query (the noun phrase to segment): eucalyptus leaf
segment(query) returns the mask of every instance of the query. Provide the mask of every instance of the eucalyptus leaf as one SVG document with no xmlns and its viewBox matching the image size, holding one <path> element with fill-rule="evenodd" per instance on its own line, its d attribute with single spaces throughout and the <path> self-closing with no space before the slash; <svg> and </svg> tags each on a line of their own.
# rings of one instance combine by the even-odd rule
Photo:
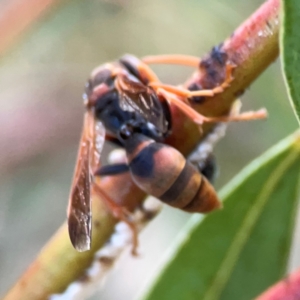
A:
<svg viewBox="0 0 300 300">
<path fill-rule="evenodd" d="M 285 81 L 287 88 L 289 97 L 297 117 L 298 121 L 300 121 L 300 30 L 299 32 L 300 25 L 300 0 L 282 0 L 282 16 L 281 37 L 280 41 L 281 51 L 281 56 Z"/>
<path fill-rule="evenodd" d="M 224 300 L 247 299 L 252 299 L 283 276 L 285 272 L 290 248 L 299 193 L 300 147 L 300 134 L 296 133 L 272 148 L 259 158 L 254 161 L 232 180 L 220 193 L 221 197 L 224 201 L 224 208 L 203 218 L 198 215 L 193 216 L 187 226 L 183 230 L 169 252 L 164 261 L 164 266 L 152 286 L 141 299 L 152 300 L 160 299 L 185 300 L 198 299 L 205 300 L 220 299 Z"/>
</svg>

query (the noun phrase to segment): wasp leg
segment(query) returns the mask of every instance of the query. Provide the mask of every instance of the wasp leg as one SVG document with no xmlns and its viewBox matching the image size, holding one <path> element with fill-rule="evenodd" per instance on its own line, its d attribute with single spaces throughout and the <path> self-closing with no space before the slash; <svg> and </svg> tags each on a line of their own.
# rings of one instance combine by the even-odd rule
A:
<svg viewBox="0 0 300 300">
<path fill-rule="evenodd" d="M 105 136 L 105 140 L 110 142 L 119 147 L 123 147 L 123 145 L 119 140 L 119 139 L 113 136 L 106 133 Z"/>
<path fill-rule="evenodd" d="M 214 127 L 199 144 L 196 148 L 188 158 L 189 161 L 212 183 L 214 182 L 218 174 L 218 168 L 216 162 L 215 156 L 213 155 L 213 151 L 214 147 L 220 139 L 224 137 L 226 132 L 227 127 L 228 123 L 222 123 L 222 122 L 215 125 Z M 232 106 L 230 114 L 231 116 L 236 115 L 239 113 L 241 105 L 240 106 L 240 101 L 237 100 Z"/>
<path fill-rule="evenodd" d="M 206 177 L 210 183 L 214 183 L 218 175 L 218 167 L 216 161 L 216 157 L 211 152 L 206 158 L 205 160 L 197 161 L 191 161 L 191 162 L 198 170 L 198 171 Z"/>
<path fill-rule="evenodd" d="M 234 78 L 232 75 L 233 70 L 236 66 L 236 65 L 229 63 L 226 64 L 225 78 L 221 85 L 215 87 L 215 88 L 208 90 L 192 91 L 186 90 L 187 94 L 186 97 L 190 98 L 196 96 L 213 96 L 216 94 L 221 93 L 228 87 L 229 87 Z"/>
<path fill-rule="evenodd" d="M 104 201 L 108 208 L 116 218 L 123 221 L 129 226 L 132 231 L 133 237 L 133 243 L 132 254 L 136 256 L 137 255 L 138 239 L 138 233 L 136 225 L 132 218 L 132 214 L 124 207 L 118 204 L 105 192 L 94 182 L 93 185 L 94 192 L 100 196 Z M 128 172 L 129 168 L 127 164 L 116 164 L 110 165 L 100 167 L 94 174 L 96 176 L 111 176 L 120 174 Z"/>
<path fill-rule="evenodd" d="M 205 120 L 204 121 L 205 117 L 197 112 L 190 106 L 186 103 L 185 103 L 178 97 L 172 93 L 168 92 L 165 90 L 161 88 L 160 87 L 157 91 L 157 94 L 162 96 L 169 102 L 174 105 L 184 113 L 191 119 L 196 123 L 202 125 Z"/>
<path fill-rule="evenodd" d="M 177 96 L 161 88 L 157 89 L 157 94 L 164 97 L 171 103 L 177 107 L 191 119 L 197 124 L 201 125 L 205 122 L 215 123 L 218 122 L 244 121 L 249 120 L 262 119 L 267 117 L 267 112 L 264 108 L 257 111 L 251 111 L 239 114 L 240 115 L 232 116 L 209 117 L 203 116 L 186 103 L 185 103 Z"/>
<path fill-rule="evenodd" d="M 218 174 L 218 168 L 216 162 L 215 156 L 213 154 L 213 150 L 218 141 L 225 136 L 226 131 L 228 124 L 221 122 L 214 126 L 214 127 L 205 137 L 199 144 L 196 148 L 188 158 L 189 161 L 212 183 L 213 183 Z M 231 107 L 230 116 L 236 116 L 240 113 L 241 105 L 240 100 L 236 100 Z"/>
<path fill-rule="evenodd" d="M 175 54 L 173 55 L 161 55 L 147 56 L 143 58 L 142 59 L 143 62 L 147 64 L 173 64 L 189 66 L 193 67 L 198 68 L 201 60 L 198 57 L 186 55 Z"/>
<path fill-rule="evenodd" d="M 228 64 L 226 66 L 226 74 L 224 82 L 220 85 L 212 89 L 206 89 L 195 91 L 191 91 L 187 89 L 180 87 L 172 86 L 174 85 L 163 84 L 159 82 L 152 82 L 148 85 L 155 89 L 161 88 L 178 96 L 181 97 L 186 98 L 184 99 L 195 97 L 210 97 L 214 96 L 214 95 L 222 92 L 229 86 L 233 79 L 232 75 L 232 71 L 236 65 Z"/>
<path fill-rule="evenodd" d="M 188 103 L 186 95 L 187 94 L 186 89 L 176 86 L 162 83 L 158 82 L 153 82 L 149 83 L 149 87 L 150 86 L 156 90 L 158 93 L 158 90 L 164 90 L 177 96 L 183 98 L 179 101 L 183 101 L 187 103 Z"/>
<path fill-rule="evenodd" d="M 111 165 L 102 166 L 93 174 L 96 176 L 111 176 L 121 174 L 129 171 L 129 166 L 126 164 L 115 164 Z"/>
<path fill-rule="evenodd" d="M 105 203 L 110 211 L 111 211 L 114 217 L 122 221 L 127 224 L 130 228 L 132 232 L 133 239 L 132 244 L 133 242 L 132 251 L 132 255 L 136 256 L 138 255 L 137 251 L 138 245 L 138 230 L 136 225 L 133 219 L 132 218 L 132 214 L 126 208 L 119 205 L 105 192 L 94 182 L 93 185 L 93 189 L 96 194 L 98 194 Z"/>
</svg>

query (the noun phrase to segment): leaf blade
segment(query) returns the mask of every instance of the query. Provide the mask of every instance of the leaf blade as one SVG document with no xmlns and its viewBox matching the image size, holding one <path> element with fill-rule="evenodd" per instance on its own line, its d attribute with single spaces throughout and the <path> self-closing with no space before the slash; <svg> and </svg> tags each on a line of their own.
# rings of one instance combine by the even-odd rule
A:
<svg viewBox="0 0 300 300">
<path fill-rule="evenodd" d="M 225 201 L 225 210 L 208 215 L 201 223 L 201 217 L 195 215 L 173 248 L 171 257 L 161 275 L 157 280 L 155 286 L 141 299 L 186 299 L 251 299 L 282 276 L 287 262 L 287 254 L 289 250 L 296 204 L 299 193 L 298 185 L 300 164 L 299 151 L 299 137 L 293 136 L 283 142 L 252 163 L 221 193 Z M 288 196 L 291 200 L 282 203 L 282 195 Z M 268 178 L 266 187 L 263 178 Z M 270 235 L 273 225 L 276 230 Z M 251 200 L 256 197 L 256 202 Z M 260 251 L 264 256 L 259 256 Z"/>
<path fill-rule="evenodd" d="M 283 0 L 282 3 L 282 23 L 280 35 L 280 46 L 281 50 L 280 52 L 282 63 L 283 75 L 287 90 L 290 101 L 297 118 L 298 122 L 300 122 L 300 53 L 300 34 L 299 30 L 300 24 L 300 2 L 296 0 Z"/>
</svg>

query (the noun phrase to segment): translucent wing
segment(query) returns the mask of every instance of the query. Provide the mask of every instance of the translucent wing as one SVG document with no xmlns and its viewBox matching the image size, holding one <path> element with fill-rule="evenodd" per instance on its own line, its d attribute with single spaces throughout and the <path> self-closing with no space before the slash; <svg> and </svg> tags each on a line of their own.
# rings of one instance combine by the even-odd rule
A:
<svg viewBox="0 0 300 300">
<path fill-rule="evenodd" d="M 91 195 L 90 191 L 91 189 L 92 171 L 96 168 L 99 163 L 100 155 L 104 141 L 105 132 L 101 123 L 96 123 L 93 115 L 91 111 L 89 111 L 85 114 L 84 121 L 84 125 L 79 147 L 79 151 L 76 164 L 75 171 L 70 194 L 67 215 L 68 213 L 68 221 L 69 235 L 72 243 L 75 249 L 81 252 L 84 251 L 89 250 L 91 245 Z"/>
<path fill-rule="evenodd" d="M 165 117 L 165 113 L 162 105 L 155 92 L 152 88 L 145 85 L 139 81 L 134 77 L 130 75 L 120 74 L 116 79 L 116 87 L 119 93 L 120 106 L 123 110 L 128 111 L 132 111 L 137 112 L 145 118 L 149 122 L 153 124 L 159 131 L 165 133 L 168 129 L 168 123 Z"/>
</svg>

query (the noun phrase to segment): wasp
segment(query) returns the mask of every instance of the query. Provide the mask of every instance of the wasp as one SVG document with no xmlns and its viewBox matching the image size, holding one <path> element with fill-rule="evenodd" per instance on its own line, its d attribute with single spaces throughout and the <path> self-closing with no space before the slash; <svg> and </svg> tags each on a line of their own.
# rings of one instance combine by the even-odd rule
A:
<svg viewBox="0 0 300 300">
<path fill-rule="evenodd" d="M 199 59 L 194 57 L 180 55 L 154 56 L 147 57 L 141 60 L 131 55 L 125 55 L 116 62 L 104 64 L 93 71 L 86 85 L 84 100 L 86 109 L 83 128 L 68 207 L 68 223 L 70 239 L 74 247 L 79 251 L 90 250 L 91 238 L 91 189 L 102 196 L 112 211 L 121 219 L 129 223 L 128 212 L 123 207 L 119 207 L 97 184 L 94 179 L 99 176 L 112 176 L 129 171 L 135 184 L 147 193 L 170 205 L 189 212 L 208 212 L 220 206 L 217 194 L 209 181 L 179 151 L 163 142 L 172 132 L 172 118 L 169 105 L 174 105 L 196 123 L 200 125 L 204 122 L 216 122 L 260 118 L 265 117 L 265 111 L 253 112 L 233 116 L 214 118 L 205 117 L 194 110 L 189 103 L 195 97 L 212 96 L 223 91 L 232 82 L 232 71 L 235 66 L 226 63 L 225 79 L 223 83 L 211 90 L 202 90 L 194 91 L 161 83 L 157 76 L 148 65 L 152 63 L 163 63 L 182 64 L 195 67 L 199 66 Z M 125 149 L 128 162 L 105 166 L 100 166 L 100 156 L 105 139 L 111 141 Z"/>
</svg>

